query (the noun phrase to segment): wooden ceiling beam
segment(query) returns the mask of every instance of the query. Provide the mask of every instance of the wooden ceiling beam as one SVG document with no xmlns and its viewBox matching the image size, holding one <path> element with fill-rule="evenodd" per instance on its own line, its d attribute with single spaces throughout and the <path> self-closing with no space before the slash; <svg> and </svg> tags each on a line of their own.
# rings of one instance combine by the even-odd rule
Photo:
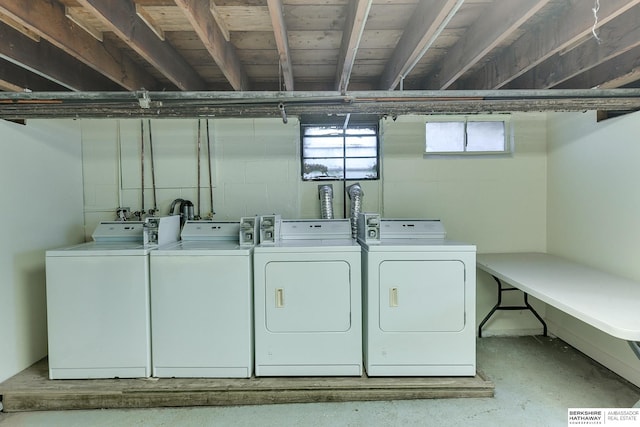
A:
<svg viewBox="0 0 640 427">
<path fill-rule="evenodd" d="M 346 92 L 354 64 L 356 55 L 373 0 L 356 0 L 348 2 L 347 7 L 347 15 L 343 31 L 341 46 L 338 57 L 338 62 L 336 72 L 336 89 L 342 93 Z"/>
<path fill-rule="evenodd" d="M 500 56 L 461 83 L 466 89 L 500 89 L 538 65 L 555 54 L 577 44 L 591 33 L 595 25 L 596 30 L 640 3 L 640 0 L 607 0 L 600 3 L 597 25 L 595 22 L 592 4 L 584 1 L 567 2 L 567 6 L 561 14 L 541 24 L 539 28 L 524 34 L 510 46 L 504 49 Z"/>
<path fill-rule="evenodd" d="M 157 87 L 157 81 L 114 46 L 99 42 L 66 17 L 64 7 L 60 3 L 46 0 L 28 0 L 22 1 L 0 0 L 0 13 L 7 16 L 23 25 L 58 48 L 97 71 L 101 73 L 127 90 L 138 90 L 142 88 L 153 89 Z"/>
<path fill-rule="evenodd" d="M 7 25 L 0 23 L 0 56 L 53 82 L 70 90 L 77 91 L 118 90 L 118 85 L 59 49 L 42 38 L 38 43 Z"/>
<path fill-rule="evenodd" d="M 464 0 L 437 0 L 433 1 L 421 0 L 418 4 L 391 57 L 387 63 L 381 77 L 379 86 L 381 90 L 394 90 L 398 85 L 424 55 L 447 24 L 464 2 Z"/>
<path fill-rule="evenodd" d="M 606 62 L 622 54 L 640 46 L 640 29 L 637 25 L 640 20 L 640 7 L 636 7 L 600 28 L 599 34 L 600 42 L 593 37 L 573 49 L 562 54 L 558 53 L 543 63 L 503 87 L 510 89 L 533 88 L 540 89 L 550 89 L 574 77 Z"/>
<path fill-rule="evenodd" d="M 550 0 L 512 0 L 488 4 L 486 10 L 469 28 L 461 39 L 450 49 L 438 71 L 428 78 L 426 82 L 426 88 L 443 90 L 448 88 L 467 71 L 480 61 L 496 47 L 513 36 L 514 32 L 520 28 L 523 24 L 548 4 Z"/>
<path fill-rule="evenodd" d="M 96 17 L 137 53 L 166 77 L 181 90 L 202 90 L 206 89 L 206 83 L 196 72 L 169 43 L 161 40 L 137 14 L 136 5 L 132 0 L 76 0 L 82 6 Z"/>
<path fill-rule="evenodd" d="M 610 60 L 556 86 L 555 89 L 587 88 L 608 89 L 614 89 L 623 87 L 628 84 L 640 81 L 640 46 L 622 54 Z"/>
<path fill-rule="evenodd" d="M 22 92 L 29 91 L 33 92 L 48 91 L 61 91 L 66 90 L 66 88 L 29 71 L 11 62 L 0 59 L 0 90 L 15 92 Z"/>
<path fill-rule="evenodd" d="M 281 69 L 286 91 L 294 91 L 294 86 L 293 68 L 288 41 L 288 35 L 283 13 L 283 7 L 282 0 L 267 0 L 268 9 L 270 15 L 279 56 L 279 65 Z"/>
<path fill-rule="evenodd" d="M 205 46 L 207 50 L 229 82 L 234 90 L 245 91 L 250 89 L 249 81 L 236 52 L 234 47 L 230 42 L 226 40 L 222 31 L 212 15 L 210 8 L 209 2 L 197 0 L 175 0 L 176 5 L 182 9 L 198 36 Z"/>
</svg>

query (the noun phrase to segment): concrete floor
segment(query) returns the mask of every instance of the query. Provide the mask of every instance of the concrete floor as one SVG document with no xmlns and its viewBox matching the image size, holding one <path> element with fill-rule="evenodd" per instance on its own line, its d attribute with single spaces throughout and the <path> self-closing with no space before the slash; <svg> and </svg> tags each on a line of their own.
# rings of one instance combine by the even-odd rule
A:
<svg viewBox="0 0 640 427">
<path fill-rule="evenodd" d="M 567 408 L 606 407 L 630 408 L 640 399 L 640 390 L 569 346 L 560 340 L 540 337 L 515 337 L 505 338 L 491 337 L 478 340 L 478 366 L 495 384 L 495 397 L 488 398 L 301 404 L 253 406 L 143 409 L 10 413 L 0 413 L 0 425 L 4 427 L 25 426 L 29 427 L 142 426 L 377 426 L 502 426 L 567 426 Z"/>
</svg>

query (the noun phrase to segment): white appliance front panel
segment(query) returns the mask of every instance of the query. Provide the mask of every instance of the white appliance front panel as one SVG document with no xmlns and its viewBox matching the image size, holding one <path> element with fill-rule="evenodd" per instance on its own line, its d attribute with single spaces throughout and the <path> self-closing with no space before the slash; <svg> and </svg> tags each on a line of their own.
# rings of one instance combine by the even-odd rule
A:
<svg viewBox="0 0 640 427">
<path fill-rule="evenodd" d="M 382 261 L 379 267 L 379 302 L 380 330 L 387 332 L 456 332 L 464 329 L 465 319 L 465 265 L 459 261 L 403 260 Z"/>
<path fill-rule="evenodd" d="M 220 251 L 221 255 L 201 255 L 201 251 L 181 251 L 181 256 L 152 256 L 151 261 L 151 295 L 153 367 L 154 377 L 251 377 L 253 365 L 252 266 L 249 250 L 238 250 L 235 255 L 225 255 L 227 251 Z"/>
<path fill-rule="evenodd" d="M 361 254 L 359 248 L 334 247 L 334 251 L 328 251 L 324 248 L 303 247 L 277 248 L 256 247 L 254 254 L 255 376 L 362 376 L 362 353 Z M 267 292 L 267 265 L 278 265 L 274 271 L 288 284 L 307 291 L 311 298 L 302 298 L 302 292 L 291 301 L 287 289 L 281 299 L 285 307 L 291 302 L 300 301 L 309 307 L 309 301 L 321 294 L 322 301 L 315 301 L 314 313 L 296 311 L 286 324 L 284 318 L 277 319 L 275 324 L 267 317 L 276 310 L 276 285 L 268 284 L 272 288 Z M 346 321 L 343 317 L 329 328 L 319 325 L 336 313 L 342 317 L 345 311 L 344 304 L 348 304 L 350 314 L 349 327 L 345 330 Z M 327 285 L 327 277 L 336 278 L 342 283 L 337 294 L 327 296 L 325 290 L 333 285 Z M 345 265 L 348 266 L 348 296 L 344 292 L 347 281 Z M 270 328 L 296 330 L 289 332 L 274 332 Z M 296 326 L 297 321 L 306 324 L 309 330 Z M 312 271 L 299 267 L 315 265 Z M 317 331 L 320 329 L 337 329 L 334 331 Z M 336 271 L 328 271 L 320 266 L 327 267 Z M 307 282 L 315 289 L 310 291 Z M 311 318 L 318 316 L 321 322 Z M 335 306 L 341 307 L 338 313 Z M 292 267 L 287 273 L 287 266 Z"/>
<path fill-rule="evenodd" d="M 271 332 L 347 332 L 351 326 L 351 278 L 350 265 L 345 261 L 327 260 L 325 261 L 299 261 L 295 262 L 277 261 L 267 263 L 265 267 L 265 297 L 266 327 Z"/>
<path fill-rule="evenodd" d="M 145 377 L 151 376 L 149 308 L 149 264 L 147 255 L 129 256 L 112 256 L 48 257 L 46 259 L 48 332 L 49 336 L 49 366 L 51 379 L 78 378 Z"/>
<path fill-rule="evenodd" d="M 364 320 L 364 355 L 366 372 L 370 376 L 472 376 L 476 374 L 475 333 L 475 246 L 467 245 L 463 251 L 451 251 L 446 246 L 442 252 L 435 247 L 406 246 L 401 250 L 394 246 L 392 251 L 385 251 L 379 246 L 363 246 Z M 436 319 L 419 311 L 421 306 L 432 311 L 440 302 L 454 305 L 455 314 L 451 316 L 447 313 L 443 319 Z M 381 314 L 381 307 L 394 302 L 389 292 L 389 287 L 397 287 L 396 307 L 388 307 L 389 311 L 406 309 L 406 313 L 394 314 L 390 318 L 388 312 Z M 417 301 L 411 301 L 408 307 L 404 305 L 407 298 L 403 297 L 406 284 L 408 289 L 422 294 Z M 439 276 L 446 279 L 438 286 L 427 285 L 429 289 L 417 290 L 421 284 L 437 281 Z M 463 312 L 462 328 L 459 328 L 461 308 Z M 424 322 L 431 323 L 431 327 L 425 329 Z M 460 279 L 463 283 L 451 283 Z M 460 275 L 459 267 L 465 271 Z M 393 267 L 387 270 L 384 265 Z M 402 332 L 401 327 L 408 329 Z"/>
</svg>

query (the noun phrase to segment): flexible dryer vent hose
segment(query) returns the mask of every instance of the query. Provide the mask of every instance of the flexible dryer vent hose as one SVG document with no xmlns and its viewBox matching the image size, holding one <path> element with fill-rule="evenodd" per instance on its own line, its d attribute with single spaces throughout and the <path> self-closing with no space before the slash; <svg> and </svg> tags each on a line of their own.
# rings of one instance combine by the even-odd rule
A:
<svg viewBox="0 0 640 427">
<path fill-rule="evenodd" d="M 318 187 L 320 203 L 321 219 L 334 219 L 333 202 L 333 190 L 331 185 L 319 185 Z"/>
<path fill-rule="evenodd" d="M 361 211 L 362 204 L 362 200 L 364 193 L 359 183 L 356 183 L 346 188 L 351 202 L 350 215 L 352 235 L 353 238 L 357 238 L 358 216 Z"/>
</svg>

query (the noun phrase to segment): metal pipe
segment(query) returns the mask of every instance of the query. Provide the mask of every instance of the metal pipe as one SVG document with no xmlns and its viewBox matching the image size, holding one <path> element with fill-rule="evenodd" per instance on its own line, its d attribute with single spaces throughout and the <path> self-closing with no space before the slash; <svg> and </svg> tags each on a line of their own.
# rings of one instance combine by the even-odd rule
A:
<svg viewBox="0 0 640 427">
<path fill-rule="evenodd" d="M 157 205 L 156 185 L 155 176 L 154 160 L 153 147 L 153 142 L 152 137 L 151 122 L 149 119 L 148 121 L 149 141 L 149 145 L 151 168 L 152 185 L 153 203 L 153 211 L 152 215 L 156 214 L 158 210 Z"/>
<path fill-rule="evenodd" d="M 179 203 L 185 202 L 184 201 L 184 199 L 178 198 L 177 197 L 170 205 L 170 207 L 168 211 L 168 215 L 174 215 L 175 206 Z"/>
<path fill-rule="evenodd" d="M 200 197 L 201 197 L 200 193 L 201 187 L 201 146 L 201 121 L 202 120 L 198 119 L 197 133 L 197 216 L 200 220 L 200 208 L 201 202 Z"/>
<path fill-rule="evenodd" d="M 144 168 L 144 122 L 145 121 L 141 120 L 141 131 L 140 135 L 141 141 L 141 199 L 142 197 L 141 206 L 141 211 L 144 215 L 144 177 L 145 173 Z"/>
<path fill-rule="evenodd" d="M 212 172 L 211 151 L 210 136 L 209 125 L 209 121 L 210 120 L 206 119 L 206 131 L 207 143 L 208 165 L 208 173 L 209 181 L 210 195 L 211 217 L 215 214 L 213 202 L 213 191 Z"/>
</svg>

